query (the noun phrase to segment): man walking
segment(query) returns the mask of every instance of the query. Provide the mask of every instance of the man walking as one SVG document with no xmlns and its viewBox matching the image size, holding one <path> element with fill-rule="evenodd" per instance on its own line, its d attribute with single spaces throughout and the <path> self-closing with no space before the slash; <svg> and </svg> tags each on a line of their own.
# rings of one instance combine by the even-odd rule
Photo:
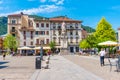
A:
<svg viewBox="0 0 120 80">
<path fill-rule="evenodd" d="M 104 66 L 104 58 L 105 54 L 106 54 L 104 49 L 101 49 L 100 53 L 99 51 L 100 58 L 100 62 L 101 66 Z"/>
</svg>

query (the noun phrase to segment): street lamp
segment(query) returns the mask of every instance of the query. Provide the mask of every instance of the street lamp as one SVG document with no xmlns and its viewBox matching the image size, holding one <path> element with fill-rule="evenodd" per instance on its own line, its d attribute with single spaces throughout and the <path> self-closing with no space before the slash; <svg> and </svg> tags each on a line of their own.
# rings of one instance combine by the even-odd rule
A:
<svg viewBox="0 0 120 80">
<path fill-rule="evenodd" d="M 43 40 L 41 40 L 40 45 L 40 55 L 42 61 L 43 59 L 43 48 L 42 43 L 43 45 Z"/>
</svg>

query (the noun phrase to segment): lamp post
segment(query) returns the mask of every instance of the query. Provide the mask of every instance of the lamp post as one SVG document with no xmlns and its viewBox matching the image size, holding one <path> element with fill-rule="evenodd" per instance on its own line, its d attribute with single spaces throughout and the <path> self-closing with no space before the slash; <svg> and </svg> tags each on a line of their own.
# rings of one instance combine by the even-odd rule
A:
<svg viewBox="0 0 120 80">
<path fill-rule="evenodd" d="M 42 61 L 43 59 L 43 48 L 42 43 L 43 45 L 43 40 L 41 40 L 40 45 L 40 55 Z"/>
</svg>

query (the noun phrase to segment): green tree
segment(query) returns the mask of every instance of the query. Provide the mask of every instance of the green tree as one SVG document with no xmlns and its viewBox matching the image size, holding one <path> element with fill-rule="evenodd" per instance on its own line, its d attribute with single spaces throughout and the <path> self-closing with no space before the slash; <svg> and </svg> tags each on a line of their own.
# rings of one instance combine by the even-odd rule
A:
<svg viewBox="0 0 120 80">
<path fill-rule="evenodd" d="M 16 38 L 10 34 L 8 34 L 5 38 L 3 44 L 4 48 L 7 49 L 11 50 L 11 51 L 15 50 L 14 51 L 16 50 L 18 46 L 18 42 Z"/>
<path fill-rule="evenodd" d="M 79 45 L 80 48 L 85 49 L 90 48 L 90 44 L 88 43 L 86 39 L 85 39 L 81 41 Z"/>
<path fill-rule="evenodd" d="M 97 40 L 96 41 L 96 45 L 101 42 L 108 41 L 108 40 L 115 41 L 116 41 L 116 36 L 115 32 L 112 28 L 112 26 L 109 22 L 108 23 L 104 17 L 100 20 L 100 21 L 97 26 L 96 31 L 94 34 Z"/>
<path fill-rule="evenodd" d="M 53 52 L 54 53 L 56 43 L 54 42 L 56 41 L 51 41 L 49 45 L 51 49 Z"/>
</svg>

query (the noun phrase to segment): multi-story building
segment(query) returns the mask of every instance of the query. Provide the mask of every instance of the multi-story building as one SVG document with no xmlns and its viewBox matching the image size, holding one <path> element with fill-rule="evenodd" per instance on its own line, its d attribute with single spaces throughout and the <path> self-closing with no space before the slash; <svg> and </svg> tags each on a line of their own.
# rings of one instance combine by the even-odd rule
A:
<svg viewBox="0 0 120 80">
<path fill-rule="evenodd" d="M 51 41 L 55 41 L 56 45 L 56 49 L 57 48 L 60 50 L 62 46 L 61 45 L 61 34 L 62 32 L 61 27 L 63 22 L 65 23 L 66 31 L 67 40 L 68 44 L 67 47 L 70 52 L 78 52 L 79 50 L 79 43 L 82 38 L 81 25 L 81 21 L 75 20 L 70 19 L 64 16 L 57 17 L 51 18 L 47 19 L 49 18 L 37 18 L 31 17 L 28 15 L 21 13 L 20 14 L 16 14 L 8 15 L 8 33 L 12 34 L 13 36 L 17 37 L 17 38 L 19 41 L 19 47 L 27 46 L 30 47 L 34 47 L 34 48 L 38 46 L 40 46 L 42 40 L 43 44 L 43 50 L 45 46 L 46 47 L 49 47 L 49 42 Z"/>
</svg>

